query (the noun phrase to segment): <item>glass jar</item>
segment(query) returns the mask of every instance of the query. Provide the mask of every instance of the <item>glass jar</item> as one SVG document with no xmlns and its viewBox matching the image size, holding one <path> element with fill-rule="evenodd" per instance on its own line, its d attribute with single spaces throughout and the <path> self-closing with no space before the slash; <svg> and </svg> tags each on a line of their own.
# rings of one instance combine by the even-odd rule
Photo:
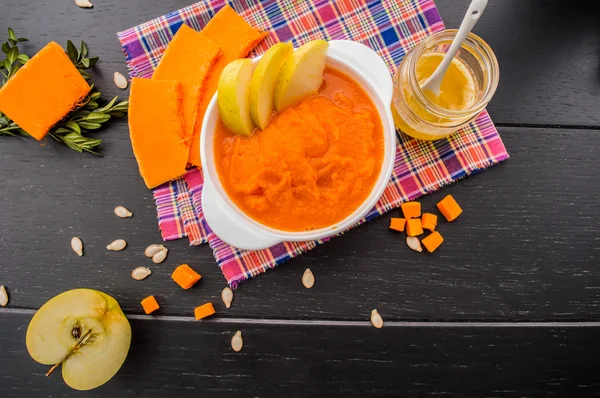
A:
<svg viewBox="0 0 600 398">
<path fill-rule="evenodd" d="M 496 57 L 490 47 L 479 37 L 471 33 L 464 42 L 453 62 L 459 62 L 463 72 L 469 74 L 473 84 L 473 100 L 463 109 L 447 109 L 435 103 L 421 90 L 417 76 L 417 65 L 420 58 L 430 54 L 437 54 L 441 57 L 446 53 L 456 34 L 457 30 L 452 29 L 438 32 L 428 37 L 409 51 L 401 63 L 394 77 L 394 91 L 392 105 L 392 111 L 396 126 L 405 133 L 415 138 L 425 140 L 434 140 L 446 137 L 474 119 L 487 105 L 493 96 L 497 87 L 499 78 L 499 68 Z"/>
</svg>

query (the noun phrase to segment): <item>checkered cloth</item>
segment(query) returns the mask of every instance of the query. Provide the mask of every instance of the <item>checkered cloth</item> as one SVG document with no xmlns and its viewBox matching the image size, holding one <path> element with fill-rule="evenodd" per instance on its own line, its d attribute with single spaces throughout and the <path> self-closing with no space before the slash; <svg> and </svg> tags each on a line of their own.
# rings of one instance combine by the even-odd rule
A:
<svg viewBox="0 0 600 398">
<path fill-rule="evenodd" d="M 286 0 L 252 1 L 236 0 L 228 3 L 252 25 L 270 33 L 255 50 L 253 55 L 261 53 L 276 42 L 291 40 L 296 47 L 312 39 L 348 39 L 363 43 L 376 51 L 385 60 L 392 74 L 407 51 L 428 35 L 445 28 L 432 0 L 316 0 L 296 1 Z M 461 178 L 508 159 L 506 150 L 487 112 L 483 112 L 476 120 L 447 139 L 430 142 L 416 141 L 397 131 L 398 145 L 394 170 L 390 183 L 380 200 L 361 222 L 368 221 L 397 207 L 403 202 L 434 191 Z M 156 188 L 154 194 L 157 206 L 159 225 L 164 241 L 188 237 L 192 246 L 208 242 L 229 285 L 235 289 L 238 284 L 305 252 L 328 240 L 296 243 L 283 243 L 266 250 L 256 251 L 245 251 L 229 246 L 212 233 L 202 214 L 201 197 L 203 178 L 200 170 L 193 169 L 181 178 Z M 167 45 L 183 22 L 200 31 L 225 2 L 221 0 L 206 0 L 118 33 L 132 77 L 151 77 Z"/>
</svg>

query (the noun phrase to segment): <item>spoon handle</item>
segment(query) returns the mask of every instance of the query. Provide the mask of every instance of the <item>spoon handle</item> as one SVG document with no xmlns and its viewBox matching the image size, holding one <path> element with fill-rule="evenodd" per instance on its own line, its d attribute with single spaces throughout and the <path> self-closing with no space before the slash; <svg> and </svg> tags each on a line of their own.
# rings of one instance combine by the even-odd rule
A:
<svg viewBox="0 0 600 398">
<path fill-rule="evenodd" d="M 449 49 L 439 66 L 423 85 L 423 88 L 430 87 L 439 80 L 436 91 L 439 91 L 439 85 L 449 66 L 461 47 L 463 43 L 481 16 L 489 0 L 473 0 L 470 5 L 455 37 Z"/>
</svg>

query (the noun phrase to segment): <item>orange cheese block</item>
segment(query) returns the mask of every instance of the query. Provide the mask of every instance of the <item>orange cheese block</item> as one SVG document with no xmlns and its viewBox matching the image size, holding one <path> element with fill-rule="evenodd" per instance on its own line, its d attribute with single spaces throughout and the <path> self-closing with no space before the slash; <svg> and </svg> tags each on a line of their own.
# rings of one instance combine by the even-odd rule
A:
<svg viewBox="0 0 600 398">
<path fill-rule="evenodd" d="M 138 163 L 140 173 L 149 189 L 178 177 L 186 172 L 188 149 L 182 137 L 183 121 L 181 107 L 182 97 L 181 84 L 174 81 L 168 81 L 133 78 L 131 86 L 129 112 L 129 120 L 130 136 L 134 154 Z"/>
<path fill-rule="evenodd" d="M 56 123 L 62 119 L 72 110 L 78 107 L 79 103 L 90 92 L 90 87 L 70 60 L 61 46 L 54 42 L 50 42 L 32 58 L 0 89 L 0 111 L 5 114 L 35 139 L 41 140 Z"/>
<path fill-rule="evenodd" d="M 156 80 L 175 80 L 182 83 L 183 101 L 183 113 L 184 123 L 183 138 L 189 146 L 194 129 L 195 121 L 200 99 L 204 90 L 206 80 L 214 64 L 220 56 L 221 50 L 215 43 L 190 27 L 184 24 L 179 29 L 169 44 L 152 78 Z"/>
<path fill-rule="evenodd" d="M 200 33 L 211 40 L 221 48 L 222 54 L 214 66 L 206 83 L 205 89 L 201 99 L 196 120 L 189 157 L 189 163 L 195 166 L 200 166 L 200 132 L 203 118 L 209 103 L 217 89 L 219 76 L 226 65 L 232 61 L 246 56 L 257 44 L 263 40 L 266 34 L 255 28 L 250 25 L 229 6 L 225 5 L 209 22 Z"/>
</svg>

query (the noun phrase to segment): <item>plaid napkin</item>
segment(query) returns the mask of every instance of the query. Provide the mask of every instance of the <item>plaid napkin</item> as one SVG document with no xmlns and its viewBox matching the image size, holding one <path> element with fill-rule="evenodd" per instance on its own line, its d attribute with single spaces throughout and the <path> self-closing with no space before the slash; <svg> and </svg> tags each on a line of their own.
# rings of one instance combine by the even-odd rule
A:
<svg viewBox="0 0 600 398">
<path fill-rule="evenodd" d="M 257 2 L 238 0 L 227 2 L 252 25 L 270 33 L 254 52 L 258 55 L 277 42 L 290 40 L 297 46 L 314 39 L 348 39 L 363 43 L 378 52 L 393 73 L 407 51 L 428 35 L 445 28 L 432 0 L 308 0 L 304 1 L 276 0 Z M 404 202 L 436 190 L 461 178 L 507 159 L 508 154 L 487 112 L 483 112 L 475 121 L 447 139 L 430 142 L 414 140 L 399 131 L 395 166 L 391 180 L 382 198 L 361 222 L 368 221 L 397 207 Z M 244 251 L 227 245 L 212 232 L 204 220 L 201 203 L 201 195 L 203 179 L 201 171 L 193 168 L 183 177 L 154 189 L 160 228 L 164 241 L 188 237 L 192 246 L 208 242 L 229 285 L 234 289 L 240 283 L 282 263 L 328 240 L 296 243 L 283 243 L 266 250 L 256 251 Z M 225 2 L 221 0 L 205 0 L 140 25 L 118 33 L 132 77 L 151 77 L 167 45 L 183 22 L 200 31 Z"/>
</svg>

